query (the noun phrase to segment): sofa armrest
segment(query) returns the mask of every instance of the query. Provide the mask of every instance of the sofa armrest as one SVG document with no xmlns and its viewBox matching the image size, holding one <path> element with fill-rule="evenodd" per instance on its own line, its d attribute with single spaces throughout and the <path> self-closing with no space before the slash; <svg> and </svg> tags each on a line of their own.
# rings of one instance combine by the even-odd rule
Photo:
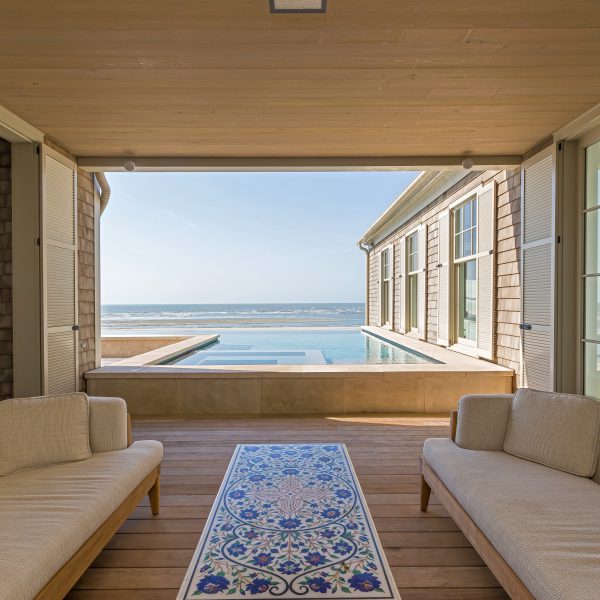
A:
<svg viewBox="0 0 600 600">
<path fill-rule="evenodd" d="M 508 425 L 513 398 L 512 394 L 498 394 L 496 395 L 465 395 L 459 401 L 456 428 L 455 443 L 460 447 L 473 450 L 479 450 L 502 451 Z"/>
<path fill-rule="evenodd" d="M 128 447 L 128 419 L 126 403 L 122 398 L 89 397 L 89 424 L 90 446 L 92 453 L 122 450 Z"/>
<path fill-rule="evenodd" d="M 458 418 L 458 410 L 452 410 L 450 413 L 449 436 L 452 441 L 456 441 L 456 434 Z"/>
</svg>

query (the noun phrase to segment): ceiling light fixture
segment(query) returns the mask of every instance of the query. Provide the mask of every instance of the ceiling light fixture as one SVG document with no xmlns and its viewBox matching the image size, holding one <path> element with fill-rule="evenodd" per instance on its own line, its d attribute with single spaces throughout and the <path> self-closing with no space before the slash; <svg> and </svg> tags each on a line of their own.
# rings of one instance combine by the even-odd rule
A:
<svg viewBox="0 0 600 600">
<path fill-rule="evenodd" d="M 269 0 L 270 4 L 271 13 L 325 13 L 326 11 L 327 0 Z"/>
</svg>

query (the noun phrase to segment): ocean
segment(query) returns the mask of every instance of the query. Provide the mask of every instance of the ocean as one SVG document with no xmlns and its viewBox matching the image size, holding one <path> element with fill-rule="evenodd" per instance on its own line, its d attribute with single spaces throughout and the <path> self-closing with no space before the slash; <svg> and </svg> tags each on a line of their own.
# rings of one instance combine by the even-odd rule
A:
<svg viewBox="0 0 600 600">
<path fill-rule="evenodd" d="M 364 324 L 365 305 L 361 303 L 275 303 L 271 304 L 215 304 L 103 305 L 101 310 L 102 322 L 102 336 L 130 335 L 193 335 L 202 333 L 209 329 L 273 327 L 356 327 Z"/>
</svg>

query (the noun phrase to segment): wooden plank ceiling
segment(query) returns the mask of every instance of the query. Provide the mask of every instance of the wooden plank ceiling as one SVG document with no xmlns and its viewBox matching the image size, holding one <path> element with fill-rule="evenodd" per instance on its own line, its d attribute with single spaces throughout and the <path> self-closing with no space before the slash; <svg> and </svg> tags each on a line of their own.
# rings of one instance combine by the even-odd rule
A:
<svg viewBox="0 0 600 600">
<path fill-rule="evenodd" d="M 491 154 L 522 154 L 557 128 L 600 102 L 600 2 L 596 0 L 453 0 L 329 0 L 327 14 L 269 14 L 268 0 L 102 0 L 97 2 L 32 0 L 0 4 L 0 104 L 22 117 L 80 156 L 320 157 Z"/>
</svg>

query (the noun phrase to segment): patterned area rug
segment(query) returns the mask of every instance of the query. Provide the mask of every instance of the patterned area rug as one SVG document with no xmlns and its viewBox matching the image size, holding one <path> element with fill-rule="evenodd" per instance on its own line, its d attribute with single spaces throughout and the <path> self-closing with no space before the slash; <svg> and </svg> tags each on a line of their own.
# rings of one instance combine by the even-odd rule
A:
<svg viewBox="0 0 600 600">
<path fill-rule="evenodd" d="M 233 599 L 241 597 L 274 598 L 302 598 L 400 599 L 364 498 L 344 445 L 312 445 L 241 445 L 237 447 L 178 596 L 178 600 L 186 600 L 205 596 Z"/>
</svg>

